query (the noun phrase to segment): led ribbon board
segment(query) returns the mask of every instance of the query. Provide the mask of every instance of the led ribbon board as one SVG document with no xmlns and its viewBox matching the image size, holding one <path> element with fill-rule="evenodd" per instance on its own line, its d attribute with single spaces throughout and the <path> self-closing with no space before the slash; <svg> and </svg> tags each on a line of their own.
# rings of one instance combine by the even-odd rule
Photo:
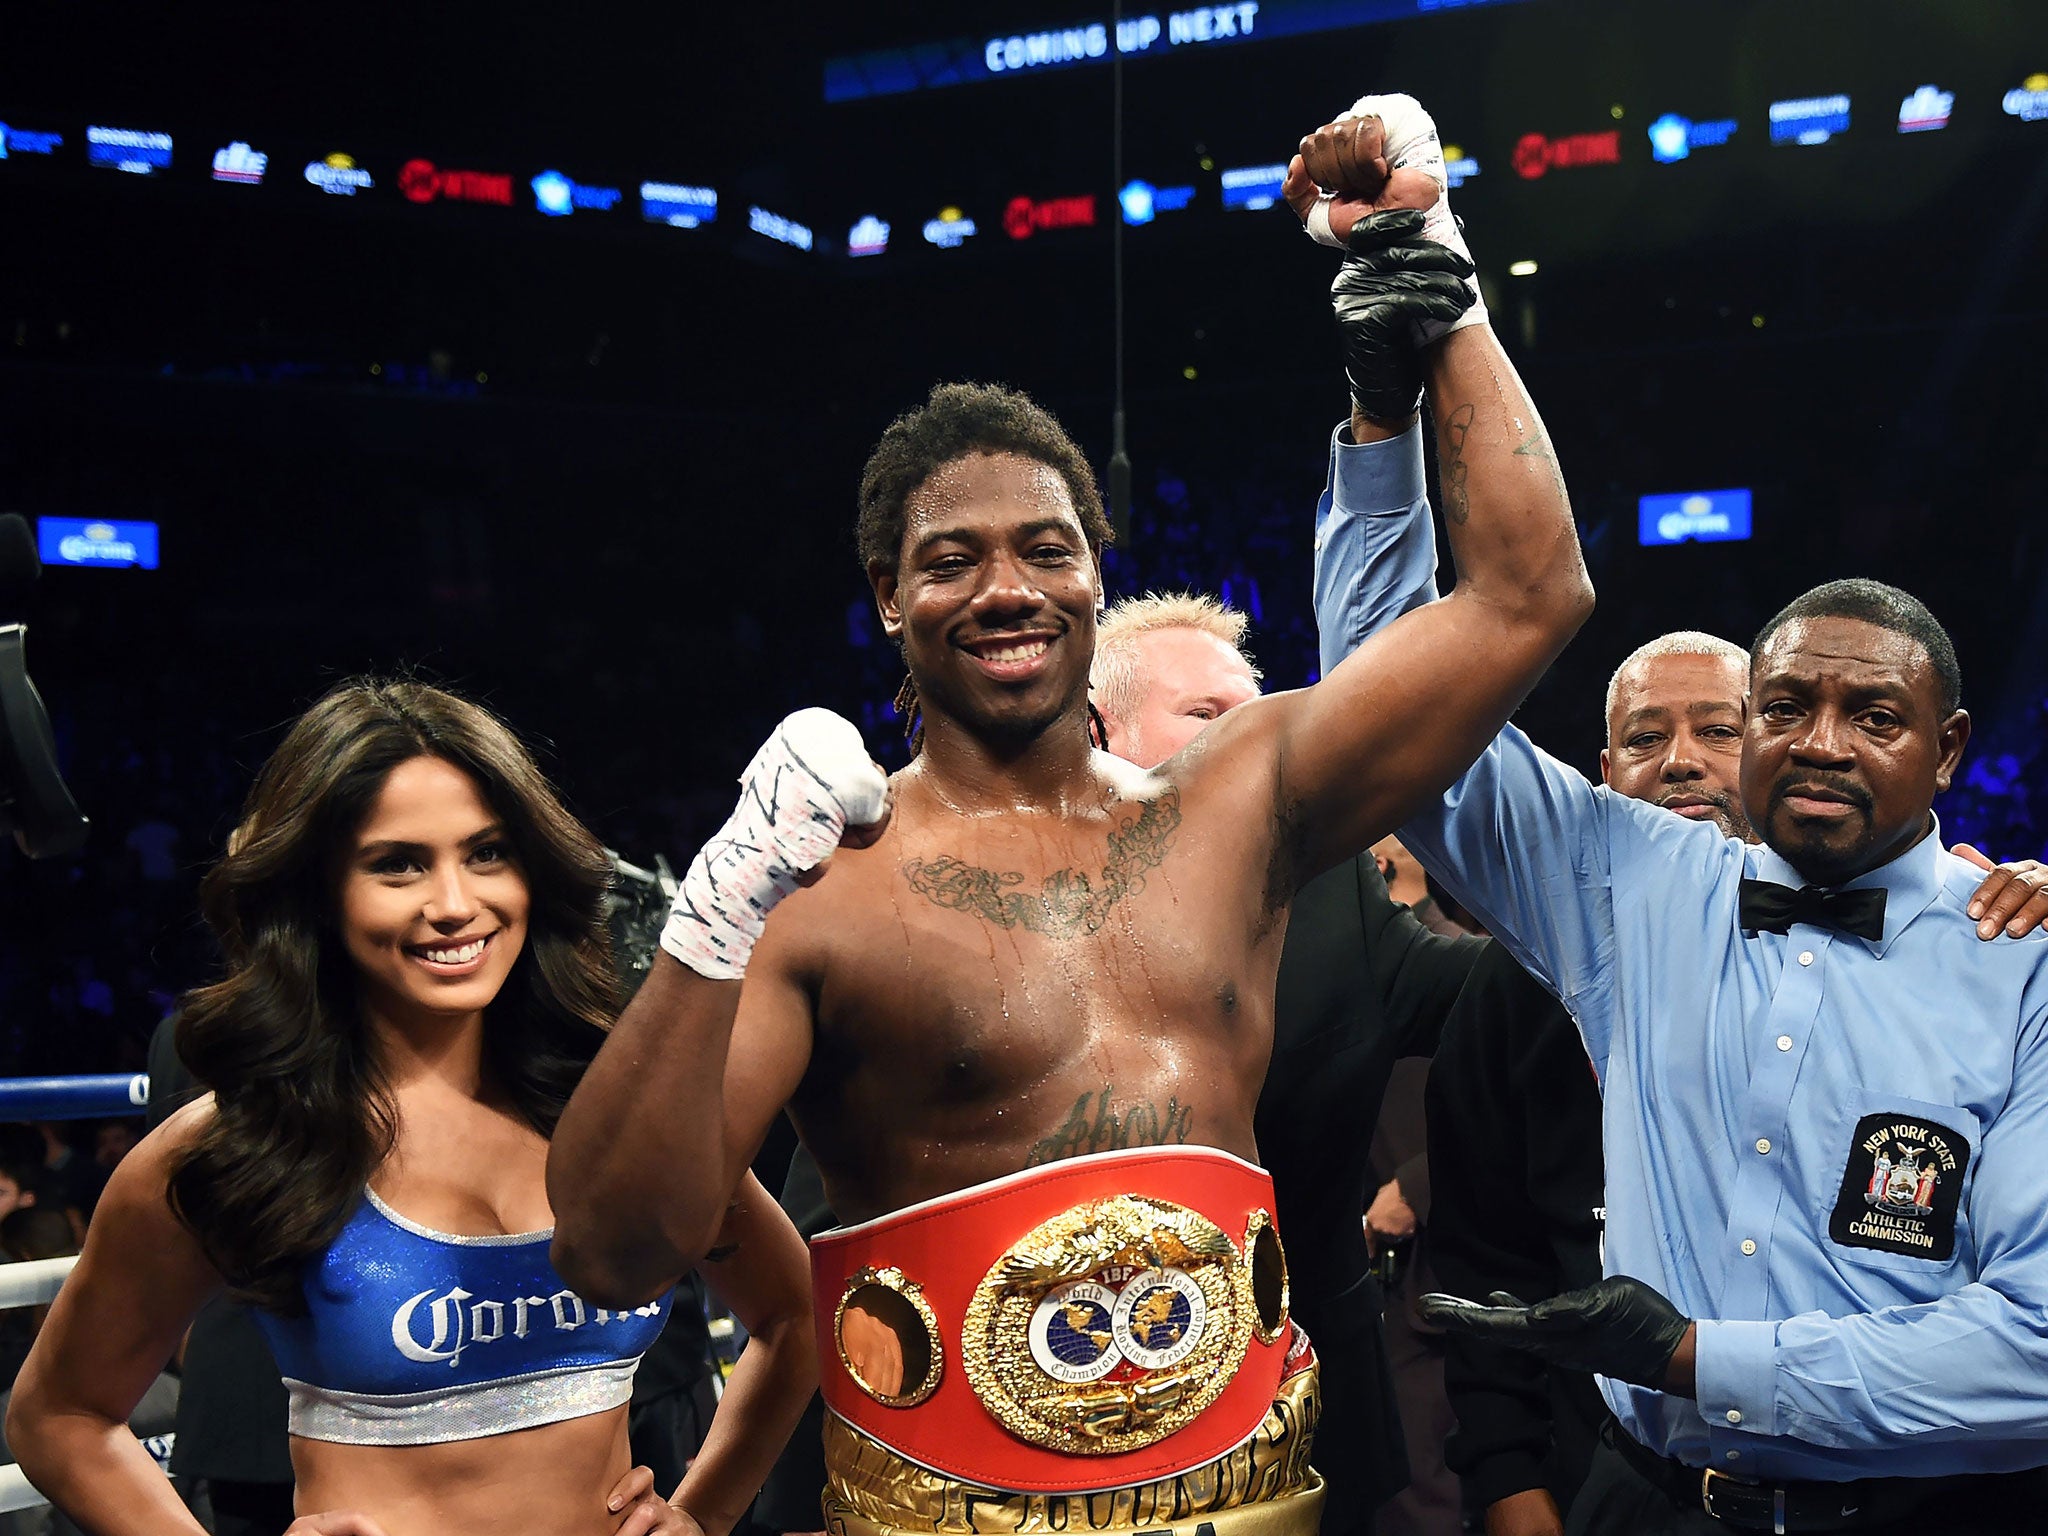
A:
<svg viewBox="0 0 2048 1536">
<path fill-rule="evenodd" d="M 1851 99 L 1845 93 L 1831 96 L 1774 101 L 1769 106 L 1770 140 L 1772 144 L 1816 145 L 1827 142 L 1834 136 L 1848 131 L 1851 120 Z"/>
<path fill-rule="evenodd" d="M 643 218 L 650 222 L 692 229 L 717 219 L 718 199 L 714 188 L 654 182 L 643 182 L 639 189 Z"/>
<path fill-rule="evenodd" d="M 92 166 L 141 175 L 150 175 L 171 169 L 173 141 L 169 133 L 104 126 L 88 126 L 87 131 L 87 160 Z"/>
<path fill-rule="evenodd" d="M 64 143 L 63 135 L 54 132 L 34 130 L 0 122 L 0 160 L 22 155 L 48 156 L 54 154 Z"/>
<path fill-rule="evenodd" d="M 1018 78 L 1066 68 L 1107 64 L 1113 46 L 1127 58 L 1158 57 L 1192 49 L 1206 50 L 1255 40 L 1326 32 L 1429 14 L 1436 11 L 1513 3 L 1517 0 L 1236 0 L 1127 16 L 1112 30 L 1110 17 L 1097 15 L 1031 29 L 905 45 L 829 59 L 823 68 L 825 101 L 840 102 L 998 79 Z"/>
</svg>

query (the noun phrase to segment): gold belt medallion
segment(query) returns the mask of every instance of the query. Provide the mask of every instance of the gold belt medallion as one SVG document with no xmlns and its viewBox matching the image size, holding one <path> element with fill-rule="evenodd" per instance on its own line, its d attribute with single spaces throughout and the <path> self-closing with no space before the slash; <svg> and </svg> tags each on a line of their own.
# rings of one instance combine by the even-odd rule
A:
<svg viewBox="0 0 2048 1536">
<path fill-rule="evenodd" d="M 1254 1296 L 1252 1237 L 1268 1225 L 1263 1211 L 1256 1214 L 1243 1251 L 1215 1222 L 1170 1202 L 1126 1195 L 1079 1205 L 1029 1231 L 981 1280 L 967 1309 L 962 1332 L 962 1361 L 967 1379 L 983 1404 L 1007 1430 L 1028 1443 L 1068 1453 L 1110 1455 L 1151 1447 L 1192 1421 L 1224 1391 L 1243 1362 L 1254 1331 L 1267 1334 Z"/>
</svg>

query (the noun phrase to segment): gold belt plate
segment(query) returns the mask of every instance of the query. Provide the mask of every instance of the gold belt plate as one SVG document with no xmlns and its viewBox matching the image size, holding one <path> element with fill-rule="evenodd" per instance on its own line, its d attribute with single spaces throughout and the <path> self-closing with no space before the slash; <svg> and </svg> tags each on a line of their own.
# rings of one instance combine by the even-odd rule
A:
<svg viewBox="0 0 2048 1536">
<path fill-rule="evenodd" d="M 1074 1207 L 1027 1232 L 981 1279 L 965 1314 L 961 1350 L 964 1373 L 980 1401 L 1009 1432 L 1030 1444 L 1078 1455 L 1113 1455 L 1151 1447 L 1190 1423 L 1221 1395 L 1244 1362 L 1255 1327 L 1263 1335 L 1254 1296 L 1251 1236 L 1269 1220 L 1259 1211 L 1242 1248 L 1214 1222 L 1185 1206 L 1124 1194 Z"/>
</svg>

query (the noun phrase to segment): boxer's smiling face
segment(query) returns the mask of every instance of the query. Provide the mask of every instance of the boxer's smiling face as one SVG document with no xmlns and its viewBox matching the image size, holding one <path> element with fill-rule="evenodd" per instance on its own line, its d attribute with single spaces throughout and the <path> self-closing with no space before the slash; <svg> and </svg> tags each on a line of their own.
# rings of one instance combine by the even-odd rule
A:
<svg viewBox="0 0 2048 1536">
<path fill-rule="evenodd" d="M 1085 699 L 1100 589 L 1100 571 L 1063 479 L 1048 465 L 1015 454 L 978 452 L 942 465 L 909 497 L 898 569 L 871 572 L 885 631 L 900 641 L 926 713 L 952 716 L 978 735 L 1014 742 L 1029 741 Z"/>
</svg>

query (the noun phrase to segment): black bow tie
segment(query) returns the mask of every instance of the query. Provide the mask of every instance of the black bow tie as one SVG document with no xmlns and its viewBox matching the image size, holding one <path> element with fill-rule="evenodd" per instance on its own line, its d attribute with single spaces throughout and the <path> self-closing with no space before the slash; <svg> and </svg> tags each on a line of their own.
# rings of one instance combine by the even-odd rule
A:
<svg viewBox="0 0 2048 1536">
<path fill-rule="evenodd" d="M 1796 889 L 1772 882 L 1745 878 L 1739 884 L 1739 925 L 1743 930 L 1786 933 L 1795 922 L 1828 927 L 1875 942 L 1882 938 L 1886 891 L 1880 888 L 1833 891 L 1809 886 Z"/>
</svg>

